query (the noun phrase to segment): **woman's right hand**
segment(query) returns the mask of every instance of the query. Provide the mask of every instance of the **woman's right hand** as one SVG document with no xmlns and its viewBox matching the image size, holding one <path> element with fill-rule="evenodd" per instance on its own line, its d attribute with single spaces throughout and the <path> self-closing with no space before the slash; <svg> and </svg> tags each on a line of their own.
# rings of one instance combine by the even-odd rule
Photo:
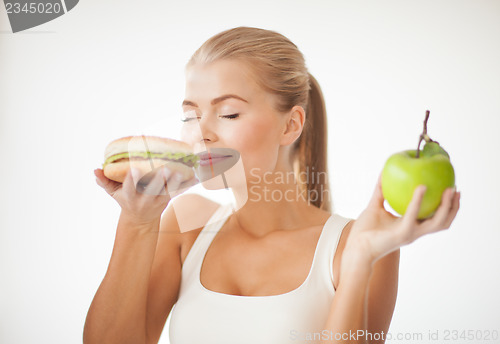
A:
<svg viewBox="0 0 500 344">
<path fill-rule="evenodd" d="M 147 223 L 154 222 L 159 220 L 163 211 L 169 203 L 170 199 L 183 192 L 191 186 L 196 184 L 199 181 L 194 177 L 186 181 L 182 182 L 182 177 L 179 173 L 174 173 L 165 166 L 156 170 L 154 176 L 148 184 L 144 188 L 136 184 L 140 177 L 139 171 L 133 169 L 129 170 L 123 184 L 109 179 L 104 174 L 102 169 L 94 169 L 97 184 L 102 187 L 105 191 L 117 201 L 122 210 L 122 214 L 126 214 L 129 218 L 140 223 Z"/>
</svg>

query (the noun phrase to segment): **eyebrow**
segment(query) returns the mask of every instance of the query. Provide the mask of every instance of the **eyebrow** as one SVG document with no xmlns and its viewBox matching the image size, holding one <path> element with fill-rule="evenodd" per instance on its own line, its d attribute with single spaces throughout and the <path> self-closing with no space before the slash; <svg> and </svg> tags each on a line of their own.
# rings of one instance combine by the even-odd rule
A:
<svg viewBox="0 0 500 344">
<path fill-rule="evenodd" d="M 247 103 L 249 102 L 243 98 L 233 94 L 227 94 L 216 98 L 211 101 L 211 105 L 214 105 L 225 100 L 233 98 L 236 99 L 240 100 Z M 198 105 L 194 102 L 188 100 L 184 100 L 182 103 L 182 106 L 191 106 L 198 107 Z"/>
</svg>

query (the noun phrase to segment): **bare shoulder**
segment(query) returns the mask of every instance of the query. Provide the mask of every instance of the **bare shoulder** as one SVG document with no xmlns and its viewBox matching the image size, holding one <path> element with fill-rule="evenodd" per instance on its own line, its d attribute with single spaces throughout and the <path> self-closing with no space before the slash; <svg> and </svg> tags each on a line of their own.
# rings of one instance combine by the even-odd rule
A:
<svg viewBox="0 0 500 344">
<path fill-rule="evenodd" d="M 176 233 L 179 233 L 179 240 L 181 260 L 183 263 L 188 252 L 201 230 L 207 223 L 216 210 L 220 207 L 220 204 L 202 196 L 197 194 L 182 194 L 174 199 L 169 206 L 169 208 L 166 213 L 169 218 L 166 222 L 176 222 L 171 226 L 175 226 Z"/>
<path fill-rule="evenodd" d="M 343 230 L 334 256 L 333 267 L 333 279 L 334 288 L 337 289 L 338 285 L 342 255 L 344 249 L 351 230 L 355 220 L 350 220 L 345 226 Z"/>
<path fill-rule="evenodd" d="M 198 229 L 203 228 L 217 208 L 221 205 L 198 194 L 182 194 L 171 201 L 164 212 L 161 219 L 160 230 L 161 236 L 169 236 L 174 235 L 181 240 L 191 235 Z"/>
<path fill-rule="evenodd" d="M 399 265 L 400 250 L 397 250 L 380 259 L 375 263 L 374 268 L 373 276 L 380 277 L 387 280 L 387 276 L 397 276 Z M 338 287 L 338 284 L 340 272 L 340 268 L 342 259 L 342 255 L 353 226 L 356 220 L 352 220 L 347 223 L 342 232 L 337 249 L 335 253 L 333 265 L 333 282 L 335 289 Z"/>
<path fill-rule="evenodd" d="M 179 295 L 182 272 L 183 254 L 186 241 L 186 233 L 190 233 L 185 226 L 197 226 L 195 219 L 201 223 L 216 206 L 216 203 L 197 195 L 189 194 L 182 194 L 171 201 L 162 215 L 161 219 L 157 244 L 148 287 L 147 324 L 147 331 L 155 343 L 160 336 L 164 325 L 169 314 Z M 182 218 L 190 215 L 190 221 L 179 222 Z"/>
</svg>

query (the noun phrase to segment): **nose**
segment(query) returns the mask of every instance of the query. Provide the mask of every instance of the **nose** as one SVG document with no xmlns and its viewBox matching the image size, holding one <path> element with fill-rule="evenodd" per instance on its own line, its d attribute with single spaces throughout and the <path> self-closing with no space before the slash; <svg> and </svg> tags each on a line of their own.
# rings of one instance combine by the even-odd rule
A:
<svg viewBox="0 0 500 344">
<path fill-rule="evenodd" d="M 215 127 L 216 125 L 215 121 L 211 119 L 211 116 L 202 116 L 200 120 L 198 122 L 200 129 L 199 131 L 201 135 L 198 140 L 204 143 L 207 142 L 213 142 L 217 140 L 216 129 Z"/>
<path fill-rule="evenodd" d="M 193 120 L 188 122 L 183 126 L 182 130 L 182 134 L 183 140 L 191 144 L 195 149 L 195 151 L 199 151 L 206 150 L 205 145 L 209 143 L 213 143 L 217 141 L 218 137 L 216 133 L 216 123 L 210 119 L 210 116 L 203 116 L 198 120 Z"/>
</svg>

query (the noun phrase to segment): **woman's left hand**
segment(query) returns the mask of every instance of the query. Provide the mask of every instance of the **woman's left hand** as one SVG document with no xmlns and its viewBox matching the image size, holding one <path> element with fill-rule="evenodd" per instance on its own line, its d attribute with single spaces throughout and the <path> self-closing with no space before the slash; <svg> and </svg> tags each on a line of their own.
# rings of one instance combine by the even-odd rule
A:
<svg viewBox="0 0 500 344">
<path fill-rule="evenodd" d="M 432 217 L 424 220 L 418 220 L 417 216 L 425 191 L 425 186 L 421 185 L 415 190 L 411 201 L 404 216 L 400 217 L 395 216 L 385 210 L 381 186 L 381 175 L 379 177 L 374 193 L 367 207 L 354 223 L 346 245 L 346 250 L 358 256 L 360 254 L 371 263 L 403 246 L 408 244 L 425 235 L 449 228 L 459 210 L 460 202 L 460 192 L 456 192 L 453 188 L 446 189 L 443 194 L 440 206 Z"/>
</svg>

